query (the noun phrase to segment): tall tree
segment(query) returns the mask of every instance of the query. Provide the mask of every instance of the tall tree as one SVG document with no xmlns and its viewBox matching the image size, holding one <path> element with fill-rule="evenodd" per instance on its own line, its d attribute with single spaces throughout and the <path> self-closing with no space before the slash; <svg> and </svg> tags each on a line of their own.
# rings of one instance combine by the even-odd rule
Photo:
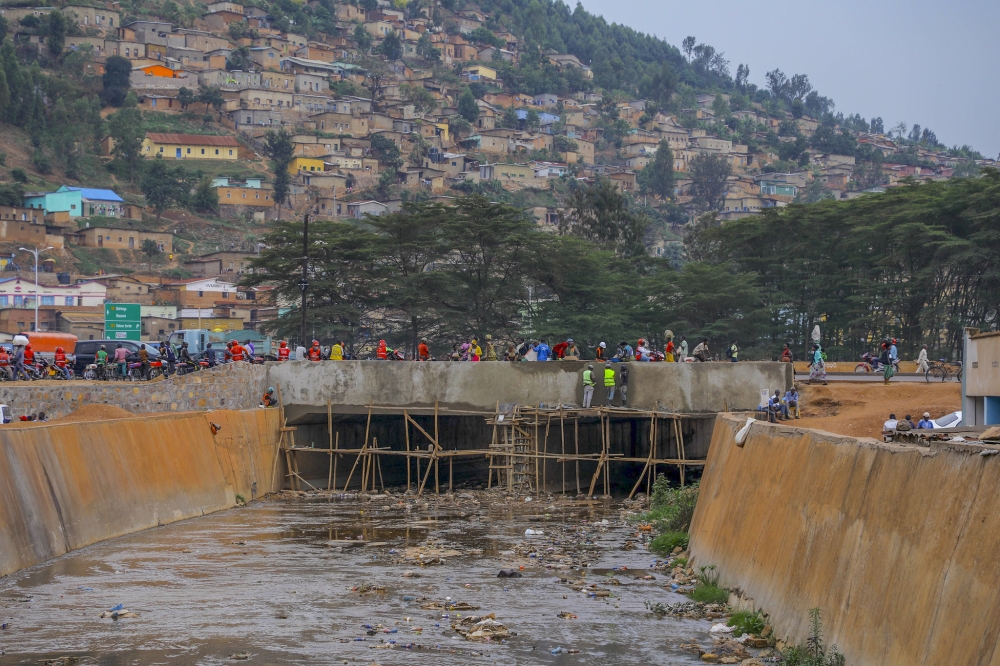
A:
<svg viewBox="0 0 1000 666">
<path fill-rule="evenodd" d="M 651 192 L 665 200 L 673 197 L 675 185 L 674 164 L 674 157 L 668 143 L 665 139 L 660 141 L 654 159 L 647 165 L 646 169 L 649 173 L 648 178 L 648 186 Z"/>
<path fill-rule="evenodd" d="M 475 97 L 470 88 L 466 87 L 458 98 L 458 113 L 470 123 L 475 123 L 479 116 L 480 112 Z"/>
<path fill-rule="evenodd" d="M 112 153 L 114 160 L 119 166 L 119 173 L 125 177 L 130 183 L 136 183 L 141 176 L 141 169 L 143 160 L 142 143 L 145 136 L 142 114 L 138 107 L 138 101 L 134 93 L 129 92 L 125 99 L 121 109 L 108 117 L 108 131 L 114 142 Z"/>
<path fill-rule="evenodd" d="M 124 103 L 131 86 L 131 80 L 132 64 L 130 60 L 120 56 L 109 56 L 105 63 L 105 71 L 102 77 L 103 86 L 100 97 L 106 106 L 121 107 Z"/>
<path fill-rule="evenodd" d="M 281 215 L 281 207 L 287 200 L 291 184 L 291 176 L 289 170 L 289 166 L 294 156 L 294 147 L 291 140 L 291 136 L 283 127 L 278 130 L 269 130 L 265 136 L 264 154 L 273 161 L 274 176 L 272 198 L 278 209 L 277 216 L 280 221 Z"/>
<path fill-rule="evenodd" d="M 148 205 L 156 212 L 156 221 L 159 222 L 162 211 L 174 205 L 184 204 L 189 198 L 190 183 L 182 166 L 171 169 L 161 155 L 157 155 L 155 159 L 151 160 L 146 166 L 141 181 L 141 189 Z"/>
<path fill-rule="evenodd" d="M 600 178 L 593 186 L 576 188 L 567 201 L 570 214 L 567 221 L 571 226 L 564 225 L 562 232 L 570 232 L 607 248 L 622 256 L 639 256 L 645 253 L 643 241 L 650 222 L 644 215 L 631 211 L 625 197 L 610 180 Z"/>
<path fill-rule="evenodd" d="M 382 42 L 376 51 L 390 61 L 395 61 L 401 59 L 403 54 L 402 44 L 399 36 L 394 29 L 387 33 Z"/>
<path fill-rule="evenodd" d="M 706 210 L 720 210 L 728 189 L 728 179 L 732 172 L 731 165 L 726 156 L 706 153 L 700 153 L 689 161 L 689 171 L 692 179 L 691 188 L 691 193 L 694 199 Z"/>
<path fill-rule="evenodd" d="M 376 57 L 362 56 L 357 59 L 357 64 L 365 71 L 365 81 L 364 86 L 369 93 L 372 101 L 372 110 L 377 112 L 381 101 L 385 95 L 385 88 L 388 82 L 390 75 L 390 70 L 387 63 L 380 58 Z"/>
<path fill-rule="evenodd" d="M 355 27 L 352 37 L 360 53 L 367 53 L 372 45 L 373 39 L 371 33 L 368 32 L 363 25 L 359 23 Z"/>
<path fill-rule="evenodd" d="M 53 56 L 58 58 L 62 54 L 65 44 L 65 39 L 67 31 L 67 20 L 65 16 L 61 11 L 56 10 L 49 13 L 47 20 L 47 26 L 46 46 L 48 50 Z"/>
</svg>

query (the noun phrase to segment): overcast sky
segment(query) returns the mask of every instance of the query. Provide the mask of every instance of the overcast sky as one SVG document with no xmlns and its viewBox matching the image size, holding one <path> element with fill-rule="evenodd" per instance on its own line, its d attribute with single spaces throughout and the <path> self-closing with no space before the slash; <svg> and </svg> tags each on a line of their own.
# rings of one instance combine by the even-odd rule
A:
<svg viewBox="0 0 1000 666">
<path fill-rule="evenodd" d="M 787 75 L 806 73 L 816 91 L 835 100 L 836 110 L 865 117 L 881 116 L 887 129 L 902 121 L 931 128 L 946 146 L 969 144 L 987 157 L 996 158 L 1000 152 L 1000 64 L 996 41 L 1000 31 L 1000 2 L 996 0 L 960 0 L 948 3 L 929 0 L 845 0 L 841 2 L 804 2 L 774 5 L 731 0 L 668 2 L 661 0 L 580 0 L 585 9 L 604 18 L 663 38 L 678 48 L 688 34 L 726 54 L 732 73 L 740 62 L 750 65 L 750 82 L 764 86 L 764 73 L 778 67 Z"/>
</svg>

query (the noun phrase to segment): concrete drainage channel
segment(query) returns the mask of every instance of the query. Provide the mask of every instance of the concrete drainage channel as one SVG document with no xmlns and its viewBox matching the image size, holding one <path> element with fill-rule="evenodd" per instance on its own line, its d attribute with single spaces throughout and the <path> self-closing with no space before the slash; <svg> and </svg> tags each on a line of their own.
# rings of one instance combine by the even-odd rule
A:
<svg viewBox="0 0 1000 666">
<path fill-rule="evenodd" d="M 671 664 L 700 663 L 699 656 L 679 646 L 714 643 L 710 629 L 720 618 L 665 617 L 649 611 L 646 604 L 680 604 L 688 598 L 671 590 L 670 564 L 645 551 L 644 535 L 629 518 L 644 503 L 508 495 L 503 492 L 463 491 L 425 498 L 393 492 L 377 495 L 283 492 L 250 505 L 108 541 L 22 571 L 0 581 L 0 610 L 7 625 L 0 638 L 10 664 L 73 657 L 84 663 L 135 662 L 225 663 L 245 659 L 254 663 L 415 663 L 456 664 L 481 663 Z M 114 620 L 111 608 L 131 614 Z"/>
</svg>

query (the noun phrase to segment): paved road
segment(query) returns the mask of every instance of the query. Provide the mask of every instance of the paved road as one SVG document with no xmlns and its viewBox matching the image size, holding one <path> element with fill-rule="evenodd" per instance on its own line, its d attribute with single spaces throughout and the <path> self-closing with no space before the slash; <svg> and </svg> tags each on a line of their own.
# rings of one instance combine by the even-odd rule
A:
<svg viewBox="0 0 1000 666">
<path fill-rule="evenodd" d="M 827 376 L 828 381 L 870 382 L 883 382 L 883 376 L 879 373 L 828 373 Z M 917 382 L 926 383 L 926 380 L 922 374 L 897 374 L 892 378 L 891 382 Z M 796 381 L 806 381 L 810 378 L 808 373 L 796 373 L 795 378 Z M 931 383 L 941 383 L 939 380 Z M 950 382 L 956 381 L 951 378 Z"/>
</svg>

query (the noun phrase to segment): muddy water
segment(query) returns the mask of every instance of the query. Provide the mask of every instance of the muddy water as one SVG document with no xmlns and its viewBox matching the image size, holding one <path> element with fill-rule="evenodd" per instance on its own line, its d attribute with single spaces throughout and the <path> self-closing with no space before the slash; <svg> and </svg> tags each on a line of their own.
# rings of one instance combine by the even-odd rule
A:
<svg viewBox="0 0 1000 666">
<path fill-rule="evenodd" d="M 368 501 L 318 496 L 272 498 L 244 507 L 98 544 L 0 580 L 0 645 L 2 664 L 32 663 L 67 655 L 82 657 L 80 663 L 121 664 L 435 664 L 699 664 L 697 657 L 676 649 L 681 642 L 707 642 L 708 620 L 659 619 L 645 610 L 644 601 L 672 603 L 686 598 L 664 589 L 665 572 L 652 572 L 657 580 L 641 580 L 656 558 L 644 549 L 621 550 L 635 534 L 622 519 L 621 505 L 525 501 L 478 494 L 439 500 L 391 496 Z M 460 616 L 492 613 L 514 633 L 504 644 L 471 643 L 450 628 Z M 479 611 L 445 613 L 420 606 L 449 598 L 479 606 Z M 611 590 L 612 597 L 592 597 L 569 586 L 580 579 Z M 118 604 L 139 615 L 133 619 L 99 619 L 100 614 Z M 406 556 L 428 559 L 446 550 L 462 553 L 446 557 L 443 564 L 422 565 Z M 500 568 L 519 570 L 523 578 L 496 578 Z M 385 592 L 353 591 L 365 585 L 384 586 Z M 580 653 L 551 655 L 556 646 Z M 248 662 L 230 659 L 238 653 L 250 653 Z M 557 617 L 563 611 L 577 615 L 576 620 Z M 542 535 L 525 536 L 525 529 L 542 530 Z"/>
</svg>

